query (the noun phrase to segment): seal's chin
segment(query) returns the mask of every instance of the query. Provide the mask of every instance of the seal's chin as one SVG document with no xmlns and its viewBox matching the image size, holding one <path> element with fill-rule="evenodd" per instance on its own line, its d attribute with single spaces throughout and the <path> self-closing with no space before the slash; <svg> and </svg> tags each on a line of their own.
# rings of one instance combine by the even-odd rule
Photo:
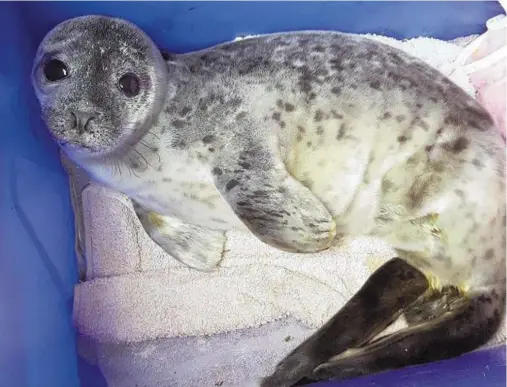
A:
<svg viewBox="0 0 507 387">
<path fill-rule="evenodd" d="M 72 152 L 76 153 L 93 153 L 97 152 L 92 149 L 92 148 L 73 141 L 67 141 L 63 140 L 65 141 L 59 141 L 58 143 L 59 145 L 63 150 Z"/>
<path fill-rule="evenodd" d="M 59 147 L 70 157 L 75 156 L 81 158 L 91 158 L 100 157 L 112 152 L 107 150 L 102 149 L 98 149 L 92 146 L 81 143 L 77 141 L 67 140 L 56 140 Z"/>
</svg>

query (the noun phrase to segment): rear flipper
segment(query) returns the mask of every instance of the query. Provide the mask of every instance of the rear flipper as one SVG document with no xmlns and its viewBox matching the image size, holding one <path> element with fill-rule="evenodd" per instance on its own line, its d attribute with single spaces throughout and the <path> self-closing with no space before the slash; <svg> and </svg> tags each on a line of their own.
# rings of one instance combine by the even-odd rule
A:
<svg viewBox="0 0 507 387">
<path fill-rule="evenodd" d="M 433 297 L 426 305 L 424 313 L 410 313 L 409 321 L 414 322 L 418 321 L 417 315 L 423 315 L 430 319 L 418 323 L 408 328 L 376 340 L 360 348 L 352 349 L 331 358 L 325 363 L 317 367 L 309 378 L 315 380 L 343 379 L 360 376 L 397 368 L 451 358 L 473 350 L 486 343 L 495 333 L 499 327 L 503 317 L 505 308 L 505 292 L 503 288 L 485 290 L 449 298 L 449 302 L 443 303 Z M 413 306 L 421 311 L 420 304 L 417 303 Z M 441 314 L 437 317 L 434 312 L 439 310 Z M 447 291 L 445 297 L 450 296 Z"/>
<path fill-rule="evenodd" d="M 427 290 L 429 286 L 427 279 L 422 273 L 399 258 L 395 258 L 389 261 L 371 275 L 365 284 L 354 296 L 332 319 L 300 345 L 278 364 L 274 373 L 262 381 L 261 387 L 290 387 L 305 377 L 311 376 L 314 369 L 327 361 L 332 357 L 352 347 L 357 347 L 369 341 L 393 322 L 401 313 L 404 308 L 411 304 Z"/>
</svg>

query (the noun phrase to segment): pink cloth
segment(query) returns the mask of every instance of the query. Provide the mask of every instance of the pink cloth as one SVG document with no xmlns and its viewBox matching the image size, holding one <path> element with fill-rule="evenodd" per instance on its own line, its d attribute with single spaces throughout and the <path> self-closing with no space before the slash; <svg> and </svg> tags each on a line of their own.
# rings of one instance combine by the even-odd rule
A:
<svg viewBox="0 0 507 387">
<path fill-rule="evenodd" d="M 460 70 L 465 72 L 469 77 L 470 81 L 476 90 L 476 98 L 489 112 L 493 118 L 504 140 L 506 139 L 506 99 L 507 47 L 506 43 L 507 27 L 507 17 L 504 15 L 499 15 L 487 21 L 487 31 L 482 35 L 466 47 L 458 59 L 458 65 Z"/>
</svg>

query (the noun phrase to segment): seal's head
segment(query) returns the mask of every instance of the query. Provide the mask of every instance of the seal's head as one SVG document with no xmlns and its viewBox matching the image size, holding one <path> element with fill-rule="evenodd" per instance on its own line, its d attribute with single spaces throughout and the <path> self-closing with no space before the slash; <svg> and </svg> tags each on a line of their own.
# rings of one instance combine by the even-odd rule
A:
<svg viewBox="0 0 507 387">
<path fill-rule="evenodd" d="M 32 82 L 42 110 L 42 116 L 52 135 L 67 153 L 90 157 L 101 157 L 123 152 L 136 144 L 148 130 L 162 108 L 168 89 L 168 71 L 161 52 L 150 38 L 136 26 L 121 19 L 93 15 L 70 19 L 58 25 L 47 34 L 38 48 L 32 72 Z"/>
</svg>

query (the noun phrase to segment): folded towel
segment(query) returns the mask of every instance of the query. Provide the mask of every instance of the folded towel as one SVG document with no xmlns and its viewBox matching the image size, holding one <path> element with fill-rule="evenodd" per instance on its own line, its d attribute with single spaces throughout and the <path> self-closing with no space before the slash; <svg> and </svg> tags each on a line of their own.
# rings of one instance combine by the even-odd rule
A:
<svg viewBox="0 0 507 387">
<path fill-rule="evenodd" d="M 75 321 L 80 332 L 102 341 L 140 341 L 162 337 L 205 335 L 255 326 L 290 315 L 312 327 L 319 326 L 342 306 L 364 282 L 371 272 L 386 260 L 395 256 L 391 248 L 372 238 L 346 239 L 341 246 L 318 254 L 295 255 L 277 250 L 261 242 L 251 235 L 240 232 L 229 232 L 227 250 L 219 271 L 212 273 L 203 273 L 187 268 L 166 254 L 148 238 L 139 225 L 132 208 L 120 194 L 91 184 L 83 194 L 85 207 L 89 209 L 85 215 L 85 227 L 92 227 L 86 247 L 91 253 L 87 272 L 99 277 L 79 284 L 75 291 Z M 139 245 L 146 245 L 159 254 L 144 254 Z M 116 212 L 113 220 L 107 210 Z M 105 225 L 107 230 L 98 227 Z M 113 241 L 110 235 L 116 235 Z"/>
<path fill-rule="evenodd" d="M 238 232 L 228 234 L 228 251 L 218 272 L 207 274 L 186 268 L 151 241 L 142 228 L 134 213 L 129 200 L 123 195 L 92 183 L 82 193 L 83 240 L 86 257 L 85 280 L 75 287 L 74 320 L 79 332 L 101 342 L 137 342 L 162 338 L 215 334 L 253 327 L 290 317 L 311 329 L 317 328 L 338 311 L 376 268 L 395 254 L 388 246 L 373 238 L 346 239 L 339 247 L 317 254 L 293 255 L 267 246 L 251 235 Z M 453 61 L 462 49 L 463 40 L 458 44 L 427 38 L 418 38 L 402 42 L 389 38 L 367 35 L 373 39 L 377 39 L 406 51 L 422 59 L 447 74 L 451 74 Z M 465 76 L 452 79 L 473 96 L 475 91 Z M 505 341 L 504 327 L 492 342 Z"/>
</svg>

